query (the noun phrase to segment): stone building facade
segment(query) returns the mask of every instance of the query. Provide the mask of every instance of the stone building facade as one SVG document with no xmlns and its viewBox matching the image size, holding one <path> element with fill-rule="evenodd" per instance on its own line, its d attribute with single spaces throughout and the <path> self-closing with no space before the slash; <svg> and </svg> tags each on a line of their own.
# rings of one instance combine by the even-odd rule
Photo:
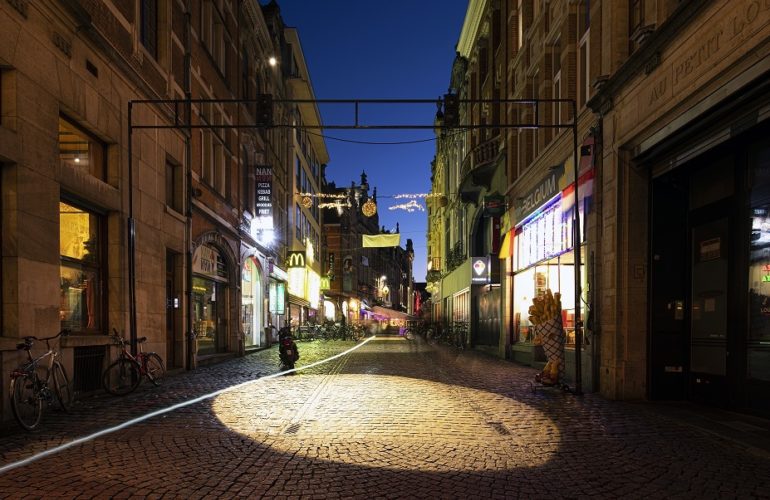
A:
<svg viewBox="0 0 770 500">
<path fill-rule="evenodd" d="M 503 214 L 488 210 L 490 204 L 496 202 L 501 205 L 507 185 L 504 141 L 505 131 L 497 127 L 482 127 L 487 124 L 499 123 L 502 106 L 495 102 L 506 95 L 507 39 L 503 35 L 505 31 L 504 2 L 470 2 L 458 44 L 456 58 L 451 69 L 449 85 L 450 93 L 456 96 L 460 103 L 456 110 L 445 109 L 436 116 L 437 152 L 432 167 L 434 197 L 429 201 L 430 235 L 429 241 L 430 285 L 435 319 L 442 330 L 450 329 L 459 343 L 501 353 L 501 292 L 498 254 L 500 242 L 500 219 Z M 481 125 L 481 128 L 457 129 L 457 125 Z"/>
<path fill-rule="evenodd" d="M 283 325 L 285 296 L 287 273 L 282 268 L 286 253 L 292 160 L 290 138 L 286 130 L 236 127 L 258 121 L 261 108 L 254 102 L 220 102 L 271 94 L 277 102 L 270 108 L 276 122 L 287 123 L 293 111 L 280 101 L 293 96 L 288 82 L 288 46 L 276 4 L 227 0 L 132 2 L 63 0 L 52 2 L 3 2 L 0 6 L 0 161 L 2 265 L 0 358 L 3 418 L 8 416 L 8 373 L 22 360 L 15 343 L 24 335 L 49 336 L 66 327 L 73 333 L 61 342 L 62 360 L 78 394 L 100 390 L 102 368 L 118 353 L 109 335 L 114 327 L 123 336 L 147 337 L 146 350 L 158 351 L 169 369 L 188 369 L 270 343 L 266 327 Z M 188 97 L 192 98 L 189 130 L 185 127 Z M 268 200 L 259 198 L 266 183 Z"/>
<path fill-rule="evenodd" d="M 601 20 L 600 44 L 605 48 L 596 71 L 601 78 L 589 105 L 600 120 L 602 169 L 600 223 L 603 236 L 600 265 L 601 392 L 615 398 L 687 399 L 770 415 L 770 351 L 768 344 L 766 223 L 769 161 L 770 2 L 757 0 L 733 1 L 636 1 L 619 11 L 604 2 L 592 8 L 592 15 Z"/>
<path fill-rule="evenodd" d="M 501 46 L 477 43 L 476 54 L 506 53 L 500 60 L 502 96 L 522 102 L 503 104 L 496 121 L 492 102 L 486 122 L 531 125 L 505 128 L 504 136 L 507 212 L 501 221 L 502 332 L 500 338 L 500 355 L 538 367 L 543 356 L 533 344 L 526 311 L 533 297 L 548 288 L 562 293 L 567 334 L 567 377 L 575 383 L 575 308 L 578 304 L 583 328 L 582 387 L 616 399 L 679 399 L 699 401 L 757 413 L 767 413 L 770 403 L 767 308 L 767 219 L 768 55 L 770 40 L 770 5 L 760 0 L 699 2 L 658 0 L 598 1 L 470 1 L 459 46 L 461 56 L 471 26 L 493 26 L 502 18 Z M 433 167 L 434 193 L 460 184 L 446 160 L 451 154 L 470 155 L 463 143 L 453 148 L 440 141 Z M 430 259 L 441 269 L 450 249 L 437 230 L 429 232 Z M 445 206 L 436 199 L 431 205 L 430 225 L 451 224 L 452 200 Z M 484 116 L 466 115 L 460 120 L 481 125 Z M 472 91 L 475 83 L 484 97 L 484 81 L 465 81 Z M 442 281 L 429 284 L 434 295 Z"/>
</svg>

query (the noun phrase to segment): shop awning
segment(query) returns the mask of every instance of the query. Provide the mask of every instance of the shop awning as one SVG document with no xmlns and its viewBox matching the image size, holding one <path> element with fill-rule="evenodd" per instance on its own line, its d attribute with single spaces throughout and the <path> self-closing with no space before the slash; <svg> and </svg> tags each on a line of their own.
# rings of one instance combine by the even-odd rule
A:
<svg viewBox="0 0 770 500">
<path fill-rule="evenodd" d="M 379 306 L 373 306 L 372 312 L 379 315 L 386 316 L 391 319 L 402 319 L 406 320 L 411 318 L 407 313 L 401 311 L 397 311 L 392 309 Z"/>
<path fill-rule="evenodd" d="M 513 230 L 508 230 L 505 234 L 499 253 L 499 259 L 506 259 L 512 256 L 513 244 Z"/>
</svg>

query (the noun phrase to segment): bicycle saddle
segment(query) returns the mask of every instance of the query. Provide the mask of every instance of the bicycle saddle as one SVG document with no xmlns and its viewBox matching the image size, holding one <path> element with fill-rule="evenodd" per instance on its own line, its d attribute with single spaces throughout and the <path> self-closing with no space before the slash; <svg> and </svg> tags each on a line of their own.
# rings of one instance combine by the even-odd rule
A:
<svg viewBox="0 0 770 500">
<path fill-rule="evenodd" d="M 147 337 L 141 337 L 137 339 L 138 344 L 139 343 L 142 343 L 146 341 L 147 339 Z"/>
<path fill-rule="evenodd" d="M 26 343 L 19 343 L 16 345 L 16 349 L 19 350 L 29 350 L 31 349 L 31 345 L 32 344 L 24 342 Z"/>
</svg>

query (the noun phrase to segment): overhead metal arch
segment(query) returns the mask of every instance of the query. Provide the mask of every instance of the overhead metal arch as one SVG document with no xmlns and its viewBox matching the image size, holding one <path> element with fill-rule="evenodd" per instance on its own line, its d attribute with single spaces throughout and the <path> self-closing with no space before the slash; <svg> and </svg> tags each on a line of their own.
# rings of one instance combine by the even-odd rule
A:
<svg viewBox="0 0 770 500">
<path fill-rule="evenodd" d="M 582 321 L 580 308 L 582 291 L 581 286 L 581 272 L 580 217 L 577 203 L 579 199 L 578 192 L 579 166 L 577 128 L 577 105 L 575 99 L 459 99 L 455 93 L 432 99 L 275 99 L 269 94 L 262 94 L 253 99 L 151 99 L 129 100 L 128 105 L 128 178 L 129 200 L 128 235 L 129 252 L 128 261 L 130 324 L 130 340 L 134 353 L 137 345 L 136 276 L 136 228 L 133 210 L 133 169 L 132 138 L 134 130 L 153 129 L 175 129 L 189 133 L 194 129 L 257 129 L 280 128 L 327 130 L 437 130 L 520 129 L 571 129 L 573 138 L 574 196 L 576 203 L 573 213 L 573 248 L 575 264 L 574 283 L 576 301 L 575 312 L 575 394 L 582 394 Z M 352 105 L 352 123 L 331 123 L 314 125 L 286 123 L 275 123 L 273 110 L 276 105 L 297 105 L 302 104 L 325 104 Z M 361 107 L 366 106 L 390 106 L 399 105 L 415 105 L 434 104 L 437 108 L 437 113 L 448 118 L 450 123 L 411 124 L 365 123 L 361 122 Z M 255 120 L 251 123 L 242 123 L 216 125 L 192 123 L 192 104 L 206 104 L 253 105 Z M 529 110 L 530 121 L 520 121 L 483 124 L 459 124 L 458 105 L 488 104 Z M 149 123 L 134 123 L 133 107 L 144 105 L 162 108 L 171 123 L 162 125 Z M 569 107 L 573 118 L 570 122 L 554 124 L 543 123 L 543 105 L 563 104 Z M 187 196 L 190 200 L 191 181 L 188 174 Z M 191 322 L 188 317 L 188 331 Z M 506 111 L 502 116 L 510 115 Z"/>
</svg>

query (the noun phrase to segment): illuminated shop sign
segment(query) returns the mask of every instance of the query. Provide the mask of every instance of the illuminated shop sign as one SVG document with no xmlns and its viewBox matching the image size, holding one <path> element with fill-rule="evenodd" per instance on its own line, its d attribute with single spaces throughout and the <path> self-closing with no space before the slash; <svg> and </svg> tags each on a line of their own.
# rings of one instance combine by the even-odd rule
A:
<svg viewBox="0 0 770 500">
<path fill-rule="evenodd" d="M 560 199 L 556 199 L 553 203 L 545 207 L 534 217 L 520 227 L 517 231 L 515 244 L 516 248 L 516 269 L 523 269 L 537 262 L 551 258 L 565 252 L 572 246 L 572 222 L 571 215 L 562 213 L 562 204 Z"/>
<path fill-rule="evenodd" d="M 537 186 L 531 190 L 518 200 L 515 206 L 515 219 L 520 222 L 536 210 L 539 206 L 546 202 L 560 192 L 559 181 L 564 174 L 564 164 L 552 168 L 547 176 L 539 182 Z"/>
<path fill-rule="evenodd" d="M 273 229 L 273 218 L 272 187 L 273 175 L 271 166 L 255 166 L 256 194 L 256 215 L 252 223 L 253 228 L 259 230 Z"/>
<path fill-rule="evenodd" d="M 304 268 L 306 265 L 306 261 L 305 252 L 297 251 L 292 251 L 288 253 L 287 262 L 287 266 L 289 269 L 296 268 Z"/>
<path fill-rule="evenodd" d="M 489 256 L 483 257 L 471 257 L 471 284 L 488 284 L 490 281 L 490 273 L 491 261 Z"/>
</svg>

